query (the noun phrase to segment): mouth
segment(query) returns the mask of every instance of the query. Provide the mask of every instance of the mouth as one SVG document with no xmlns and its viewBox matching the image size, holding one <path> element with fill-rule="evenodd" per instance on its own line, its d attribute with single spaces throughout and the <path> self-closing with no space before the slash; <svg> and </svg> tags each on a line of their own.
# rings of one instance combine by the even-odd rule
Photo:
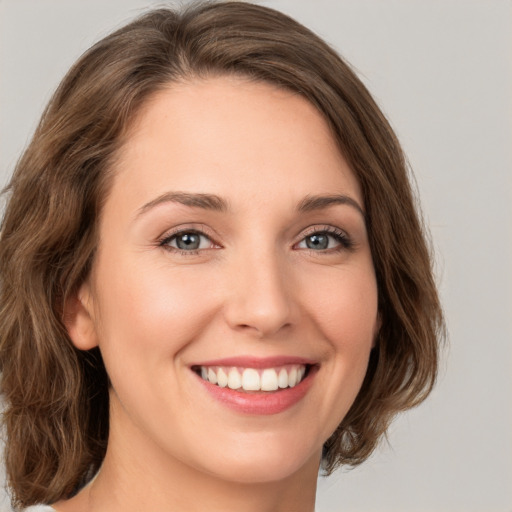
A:
<svg viewBox="0 0 512 512">
<path fill-rule="evenodd" d="M 220 388 L 226 388 L 243 393 L 251 393 L 264 392 L 269 393 L 284 390 L 288 388 L 294 388 L 307 378 L 313 365 L 309 364 L 286 364 L 263 368 L 223 365 L 198 365 L 192 366 L 192 370 L 203 380 Z"/>
<path fill-rule="evenodd" d="M 282 413 L 287 410 L 293 411 L 303 403 L 307 403 L 304 399 L 313 385 L 320 366 L 317 361 L 293 356 L 278 356 L 262 358 L 247 356 L 237 356 L 220 359 L 198 362 L 190 367 L 196 378 L 209 397 L 239 414 L 260 415 L 270 415 Z"/>
</svg>

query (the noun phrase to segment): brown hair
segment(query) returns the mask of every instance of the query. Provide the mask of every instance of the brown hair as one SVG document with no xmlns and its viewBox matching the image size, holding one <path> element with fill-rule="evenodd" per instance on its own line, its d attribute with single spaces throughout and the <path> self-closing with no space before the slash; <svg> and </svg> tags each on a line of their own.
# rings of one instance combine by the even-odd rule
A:
<svg viewBox="0 0 512 512">
<path fill-rule="evenodd" d="M 381 326 L 363 386 L 348 414 L 324 446 L 324 468 L 329 473 L 341 464 L 357 465 L 368 457 L 395 414 L 421 402 L 431 390 L 437 371 L 438 343 L 443 334 L 443 318 L 432 273 L 432 262 L 408 176 L 406 161 L 394 133 L 370 95 L 346 63 L 321 39 L 287 16 L 269 8 L 238 2 L 198 4 L 179 13 L 168 9 L 153 10 L 97 43 L 79 59 L 63 80 L 44 113 L 32 140 L 19 162 L 7 191 L 10 195 L 2 225 L 0 248 L 0 359 L 5 410 L 7 477 L 15 505 L 25 506 L 39 502 L 49 503 L 71 495 L 98 469 L 104 457 L 108 433 L 108 379 L 98 350 L 82 352 L 73 347 L 62 322 L 62 305 L 88 274 L 94 257 L 98 219 L 109 187 L 111 167 L 131 120 L 148 97 L 171 82 L 220 74 L 235 74 L 285 87 L 304 96 L 327 118 L 340 149 L 361 183 L 367 215 L 367 226 L 378 286 Z"/>
</svg>

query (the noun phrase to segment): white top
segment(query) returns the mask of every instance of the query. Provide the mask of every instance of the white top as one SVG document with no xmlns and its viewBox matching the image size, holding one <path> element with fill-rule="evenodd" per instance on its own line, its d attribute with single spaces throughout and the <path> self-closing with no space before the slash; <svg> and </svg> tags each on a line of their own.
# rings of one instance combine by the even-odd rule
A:
<svg viewBox="0 0 512 512">
<path fill-rule="evenodd" d="M 23 510 L 23 512 L 57 512 L 51 506 L 45 505 L 33 505 Z"/>
</svg>

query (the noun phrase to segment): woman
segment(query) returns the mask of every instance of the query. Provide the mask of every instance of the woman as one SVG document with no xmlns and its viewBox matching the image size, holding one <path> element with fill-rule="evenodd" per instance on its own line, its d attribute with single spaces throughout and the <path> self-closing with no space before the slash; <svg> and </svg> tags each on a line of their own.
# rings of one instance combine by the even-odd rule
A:
<svg viewBox="0 0 512 512">
<path fill-rule="evenodd" d="M 394 415 L 425 399 L 435 381 L 438 341 L 443 324 L 428 251 L 398 142 L 378 107 L 348 66 L 318 37 L 280 12 L 244 3 L 199 4 L 180 13 L 164 9 L 151 12 L 97 43 L 74 65 L 53 97 L 11 181 L 0 248 L 2 388 L 6 403 L 6 465 L 14 506 L 51 504 L 54 511 L 206 510 L 311 511 L 314 507 L 316 479 L 320 465 L 328 474 L 341 464 L 356 465 L 368 458 Z"/>
</svg>

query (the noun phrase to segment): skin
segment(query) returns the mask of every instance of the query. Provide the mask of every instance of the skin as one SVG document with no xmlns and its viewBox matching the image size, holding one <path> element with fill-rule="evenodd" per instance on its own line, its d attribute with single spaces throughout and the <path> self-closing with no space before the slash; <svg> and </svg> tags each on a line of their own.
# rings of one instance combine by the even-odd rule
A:
<svg viewBox="0 0 512 512">
<path fill-rule="evenodd" d="M 75 345 L 84 351 L 99 344 L 111 382 L 111 430 L 106 458 L 97 478 L 74 498 L 55 504 L 57 511 L 214 511 L 237 510 L 247 512 L 312 511 L 322 446 L 350 408 L 363 381 L 378 325 L 376 282 L 363 214 L 364 208 L 360 187 L 319 112 L 302 97 L 269 85 L 231 77 L 216 77 L 173 85 L 149 99 L 132 126 L 116 165 L 116 175 L 101 217 L 99 246 L 91 275 L 66 306 L 66 326 Z M 190 366 L 198 362 L 233 356 L 271 357 L 284 355 L 314 359 L 318 370 L 304 399 L 279 414 L 255 415 L 233 410 L 212 398 Z M 162 199 L 162 193 L 214 194 L 227 203 L 222 211 Z M 175 249 L 176 239 L 168 240 L 176 229 L 203 231 L 199 250 L 185 253 Z M 323 232 L 327 229 L 340 231 L 352 246 L 348 247 L 331 234 L 326 249 L 308 248 L 312 230 Z M 308 196 L 348 196 L 348 202 L 298 211 L 298 207 Z"/>
</svg>

